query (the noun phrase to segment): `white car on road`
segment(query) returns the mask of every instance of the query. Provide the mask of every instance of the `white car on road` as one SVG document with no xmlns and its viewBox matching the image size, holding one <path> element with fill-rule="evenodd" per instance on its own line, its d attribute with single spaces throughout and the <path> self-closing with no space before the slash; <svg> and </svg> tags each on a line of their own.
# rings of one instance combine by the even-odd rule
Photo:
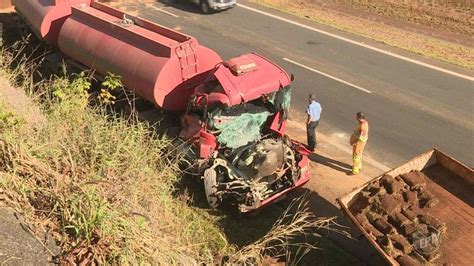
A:
<svg viewBox="0 0 474 266">
<path fill-rule="evenodd" d="M 236 0 L 180 0 L 183 2 L 191 2 L 198 5 L 203 13 L 207 14 L 212 12 L 219 11 L 231 8 L 235 6 L 236 4 Z"/>
</svg>

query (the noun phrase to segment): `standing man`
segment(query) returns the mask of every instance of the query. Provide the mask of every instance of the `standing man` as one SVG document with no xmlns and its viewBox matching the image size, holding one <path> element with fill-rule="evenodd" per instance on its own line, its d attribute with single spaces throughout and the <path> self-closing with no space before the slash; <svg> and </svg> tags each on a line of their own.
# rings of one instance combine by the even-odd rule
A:
<svg viewBox="0 0 474 266">
<path fill-rule="evenodd" d="M 316 127 L 318 126 L 322 109 L 320 103 L 317 102 L 314 94 L 310 94 L 309 97 L 309 104 L 307 110 L 307 139 L 308 149 L 313 152 L 315 149 L 317 144 L 316 137 Z"/>
<path fill-rule="evenodd" d="M 369 126 L 368 122 L 365 117 L 365 115 L 361 112 L 356 113 L 356 117 L 358 124 L 353 134 L 351 135 L 350 142 L 353 148 L 353 163 L 352 174 L 357 174 L 361 172 L 362 166 L 362 154 L 368 139 Z"/>
</svg>

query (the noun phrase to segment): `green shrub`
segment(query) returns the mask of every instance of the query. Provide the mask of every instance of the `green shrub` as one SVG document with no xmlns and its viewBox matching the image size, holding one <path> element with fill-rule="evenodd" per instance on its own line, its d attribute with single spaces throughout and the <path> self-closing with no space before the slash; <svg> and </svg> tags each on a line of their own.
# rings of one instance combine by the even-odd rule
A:
<svg viewBox="0 0 474 266">
<path fill-rule="evenodd" d="M 20 130 L 4 130 L 0 132 L 1 149 L 0 154 L 5 160 L 0 169 L 5 174 L 1 187 L 9 192 L 10 197 L 27 209 L 28 217 L 38 225 L 46 223 L 63 250 L 62 262 L 94 261 L 100 263 L 176 262 L 188 258 L 211 263 L 215 254 L 228 252 L 230 247 L 220 230 L 206 213 L 188 206 L 186 202 L 180 201 L 172 196 L 173 186 L 180 174 L 178 167 L 178 158 L 168 158 L 166 152 L 169 140 L 156 136 L 148 124 L 132 119 L 126 120 L 108 113 L 101 107 L 88 106 L 90 77 L 83 73 L 74 77 L 71 81 L 66 78 L 55 78 L 51 83 L 42 85 L 44 90 L 50 90 L 51 97 L 42 104 L 48 122 L 32 134 L 27 134 Z M 14 123 L 11 116 L 2 111 L 0 121 L 14 127 L 29 126 Z"/>
</svg>

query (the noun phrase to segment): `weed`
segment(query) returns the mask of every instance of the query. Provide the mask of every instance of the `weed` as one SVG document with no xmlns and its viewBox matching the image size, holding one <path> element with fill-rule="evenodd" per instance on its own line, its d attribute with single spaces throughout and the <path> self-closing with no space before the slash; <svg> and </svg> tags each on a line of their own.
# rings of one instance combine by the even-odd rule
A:
<svg viewBox="0 0 474 266">
<path fill-rule="evenodd" d="M 4 130 L 12 127 L 18 125 L 21 121 L 21 120 L 14 116 L 13 113 L 6 111 L 2 108 L 0 106 L 0 130 Z"/>
<path fill-rule="evenodd" d="M 102 86 L 99 98 L 103 104 L 115 104 L 116 97 L 112 94 L 112 92 L 122 88 L 124 87 L 121 80 L 121 77 L 112 73 L 109 72 L 102 83 Z"/>
<path fill-rule="evenodd" d="M 281 259 L 296 265 L 300 259 L 311 250 L 317 247 L 306 240 L 306 236 L 311 236 L 320 237 L 317 231 L 323 228 L 351 237 L 344 231 L 334 222 L 334 218 L 321 218 L 317 219 L 308 207 L 308 203 L 303 196 L 293 200 L 289 206 L 266 234 L 259 239 L 243 248 L 229 257 L 229 261 L 232 264 L 250 262 L 258 262 L 265 261 L 266 258 Z"/>
</svg>

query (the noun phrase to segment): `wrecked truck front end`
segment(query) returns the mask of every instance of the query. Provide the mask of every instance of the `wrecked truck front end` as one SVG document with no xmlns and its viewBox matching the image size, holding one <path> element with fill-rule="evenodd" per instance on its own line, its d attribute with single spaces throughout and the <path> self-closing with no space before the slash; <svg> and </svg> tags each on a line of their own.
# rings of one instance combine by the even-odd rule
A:
<svg viewBox="0 0 474 266">
<path fill-rule="evenodd" d="M 275 138 L 269 137 L 253 143 L 244 147 L 234 150 L 230 156 L 222 156 L 218 152 L 216 157 L 211 159 L 209 163 L 209 168 L 204 171 L 203 177 L 206 195 L 208 201 L 211 207 L 215 208 L 224 204 L 236 205 L 241 212 L 247 212 L 258 208 L 275 200 L 290 190 L 294 188 L 302 185 L 309 180 L 309 174 L 306 167 L 307 161 L 306 156 L 296 152 L 295 145 L 287 138 Z"/>
<path fill-rule="evenodd" d="M 206 196 L 210 206 L 215 208 L 225 205 L 235 205 L 242 213 L 254 210 L 279 198 L 289 191 L 307 182 L 309 178 L 307 151 L 302 145 L 291 140 L 284 134 L 291 96 L 290 80 L 287 74 L 275 65 L 260 61 L 266 59 L 254 56 L 253 58 L 244 58 L 246 65 L 254 63 L 257 69 L 247 68 L 248 73 L 235 74 L 230 64 L 217 69 L 207 83 L 196 89 L 195 98 L 187 113 L 182 119 L 183 129 L 181 137 L 188 140 L 194 137 L 195 155 L 200 158 L 200 172 L 204 181 Z M 276 82 L 266 75 L 266 79 L 273 83 L 265 83 L 265 79 L 260 79 L 258 71 L 268 70 L 268 68 L 274 70 L 278 77 L 286 77 L 286 80 Z M 248 79 L 259 80 L 260 91 L 243 91 L 243 89 L 229 84 L 246 84 L 254 89 Z M 228 95 L 232 91 L 236 92 L 241 101 L 234 94 Z"/>
<path fill-rule="evenodd" d="M 243 114 L 210 116 L 209 121 L 220 121 L 221 124 L 209 124 L 217 136 L 219 148 L 207 162 L 208 167 L 204 172 L 203 177 L 207 200 L 212 207 L 217 207 L 224 204 L 236 205 L 241 212 L 247 212 L 258 208 L 278 198 L 290 190 L 307 182 L 309 178 L 307 155 L 298 143 L 293 142 L 286 136 L 271 130 L 271 125 L 282 113 L 271 113 L 266 110 L 254 113 L 247 112 Z M 255 110 L 256 106 L 252 104 L 247 104 L 234 107 L 230 110 L 251 108 Z"/>
</svg>

